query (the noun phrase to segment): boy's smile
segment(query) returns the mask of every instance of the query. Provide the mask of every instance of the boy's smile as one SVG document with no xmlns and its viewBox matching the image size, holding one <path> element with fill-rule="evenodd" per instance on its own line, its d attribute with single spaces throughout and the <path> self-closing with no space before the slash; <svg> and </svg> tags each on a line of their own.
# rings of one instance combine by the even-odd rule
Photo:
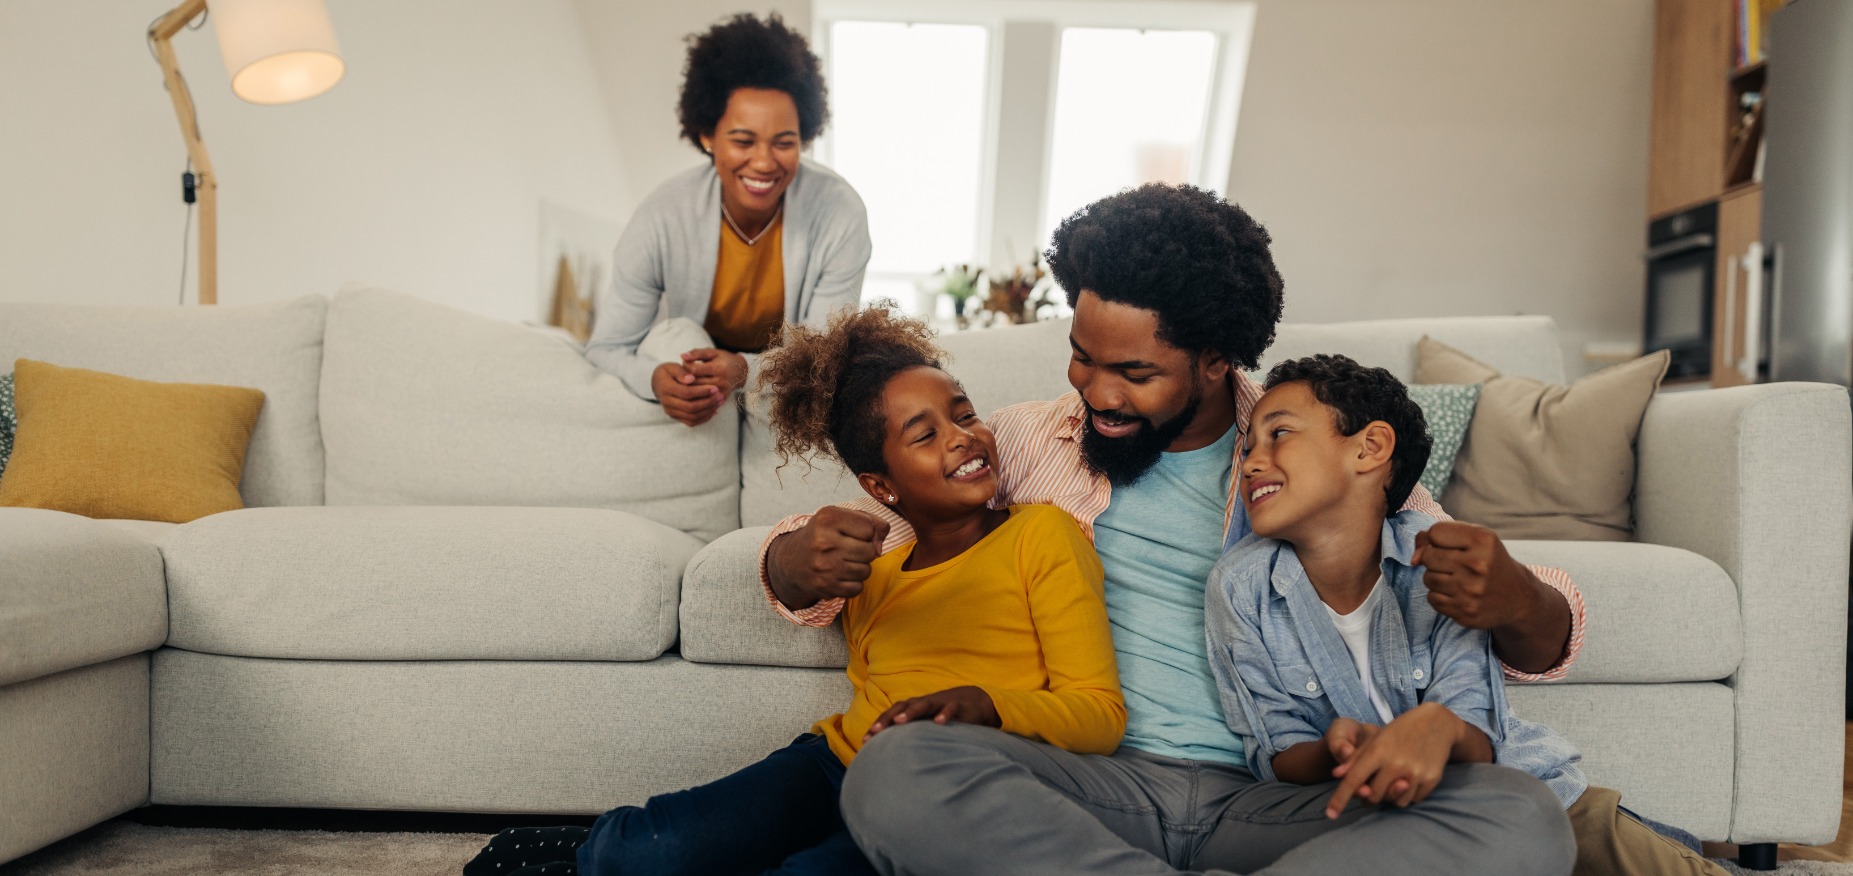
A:
<svg viewBox="0 0 1853 876">
<path fill-rule="evenodd" d="M 1255 533 L 1294 542 L 1307 523 L 1321 517 L 1348 498 L 1353 473 L 1346 464 L 1352 440 L 1340 434 L 1331 410 L 1318 400 L 1305 382 L 1290 382 L 1268 391 L 1253 408 L 1240 471 L 1242 480 L 1241 497 Z"/>
</svg>

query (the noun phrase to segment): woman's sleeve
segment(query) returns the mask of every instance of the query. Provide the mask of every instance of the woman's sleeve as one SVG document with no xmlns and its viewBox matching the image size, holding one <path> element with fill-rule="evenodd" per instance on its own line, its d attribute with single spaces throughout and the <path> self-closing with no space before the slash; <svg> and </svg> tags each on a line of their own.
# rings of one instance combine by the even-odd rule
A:
<svg viewBox="0 0 1853 876">
<path fill-rule="evenodd" d="M 654 323 L 665 291 L 663 262 L 665 250 L 661 226 L 647 205 L 641 206 L 621 235 L 615 251 L 613 281 L 600 293 L 593 332 L 584 352 L 587 359 L 600 369 L 619 378 L 639 398 L 657 401 L 650 381 L 658 362 L 638 354 L 638 347 Z"/>
<path fill-rule="evenodd" d="M 1025 534 L 1022 567 L 1030 608 L 1049 678 L 1047 691 L 1006 690 L 984 685 L 1001 719 L 1005 731 L 1083 754 L 1108 754 L 1115 750 L 1124 734 L 1126 715 L 1104 600 L 1102 567 L 1093 547 L 1067 513 L 1055 509 L 1044 517 L 1050 523 Z"/>
<path fill-rule="evenodd" d="M 866 209 L 858 194 L 845 181 L 840 198 L 832 207 L 825 233 L 819 234 L 812 246 L 820 247 L 824 267 L 806 310 L 800 317 L 801 323 L 811 326 L 823 326 L 831 314 L 846 306 L 854 308 L 860 305 L 864 277 L 872 250 Z"/>
</svg>

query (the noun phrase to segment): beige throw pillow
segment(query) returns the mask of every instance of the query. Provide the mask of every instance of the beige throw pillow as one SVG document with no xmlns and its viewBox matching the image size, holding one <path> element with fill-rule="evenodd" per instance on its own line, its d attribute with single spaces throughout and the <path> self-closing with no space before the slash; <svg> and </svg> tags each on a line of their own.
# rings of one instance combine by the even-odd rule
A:
<svg viewBox="0 0 1853 876">
<path fill-rule="evenodd" d="M 1446 493 L 1445 510 L 1458 519 L 1487 526 L 1508 539 L 1627 541 L 1632 537 L 1631 496 L 1635 472 L 1635 444 L 1643 414 L 1667 369 L 1669 354 L 1663 351 L 1591 374 L 1567 387 L 1525 378 L 1500 376 L 1496 370 L 1443 343 L 1424 336 L 1418 347 L 1416 383 L 1483 384 L 1482 392 Z"/>
</svg>

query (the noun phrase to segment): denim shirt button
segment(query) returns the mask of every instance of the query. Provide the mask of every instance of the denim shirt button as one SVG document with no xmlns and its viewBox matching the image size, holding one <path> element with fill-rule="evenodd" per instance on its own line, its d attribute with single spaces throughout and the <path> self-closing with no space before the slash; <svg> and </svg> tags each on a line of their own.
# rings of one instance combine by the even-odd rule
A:
<svg viewBox="0 0 1853 876">
<path fill-rule="evenodd" d="M 1306 690 L 1309 692 L 1317 692 L 1318 689 L 1318 685 L 1316 681 L 1309 680 L 1306 684 Z"/>
<path fill-rule="evenodd" d="M 1422 669 L 1417 669 L 1413 671 L 1413 678 L 1419 681 L 1424 678 L 1424 673 Z"/>
</svg>

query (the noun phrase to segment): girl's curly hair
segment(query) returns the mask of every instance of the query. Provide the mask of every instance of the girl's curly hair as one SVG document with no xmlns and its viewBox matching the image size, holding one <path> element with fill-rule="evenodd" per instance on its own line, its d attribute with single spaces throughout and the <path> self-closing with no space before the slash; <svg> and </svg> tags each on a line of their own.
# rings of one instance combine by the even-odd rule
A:
<svg viewBox="0 0 1853 876">
<path fill-rule="evenodd" d="M 756 88 L 782 91 L 791 97 L 798 111 L 800 141 L 808 145 L 824 128 L 828 120 L 827 92 L 819 58 L 811 51 L 803 35 L 787 27 L 776 12 L 763 20 L 749 13 L 738 14 L 701 33 L 687 36 L 688 48 L 678 109 L 682 137 L 706 154 L 700 138 L 714 132 L 735 89 Z"/>
<path fill-rule="evenodd" d="M 787 325 L 762 358 L 756 392 L 770 395 L 770 419 L 781 467 L 795 457 L 836 456 L 853 474 L 887 473 L 882 451 L 886 427 L 880 405 L 882 390 L 895 375 L 915 367 L 941 368 L 946 355 L 932 342 L 933 330 L 920 321 L 892 313 L 889 302 L 879 302 L 865 309 L 838 311 L 822 331 L 798 324 Z"/>
</svg>

